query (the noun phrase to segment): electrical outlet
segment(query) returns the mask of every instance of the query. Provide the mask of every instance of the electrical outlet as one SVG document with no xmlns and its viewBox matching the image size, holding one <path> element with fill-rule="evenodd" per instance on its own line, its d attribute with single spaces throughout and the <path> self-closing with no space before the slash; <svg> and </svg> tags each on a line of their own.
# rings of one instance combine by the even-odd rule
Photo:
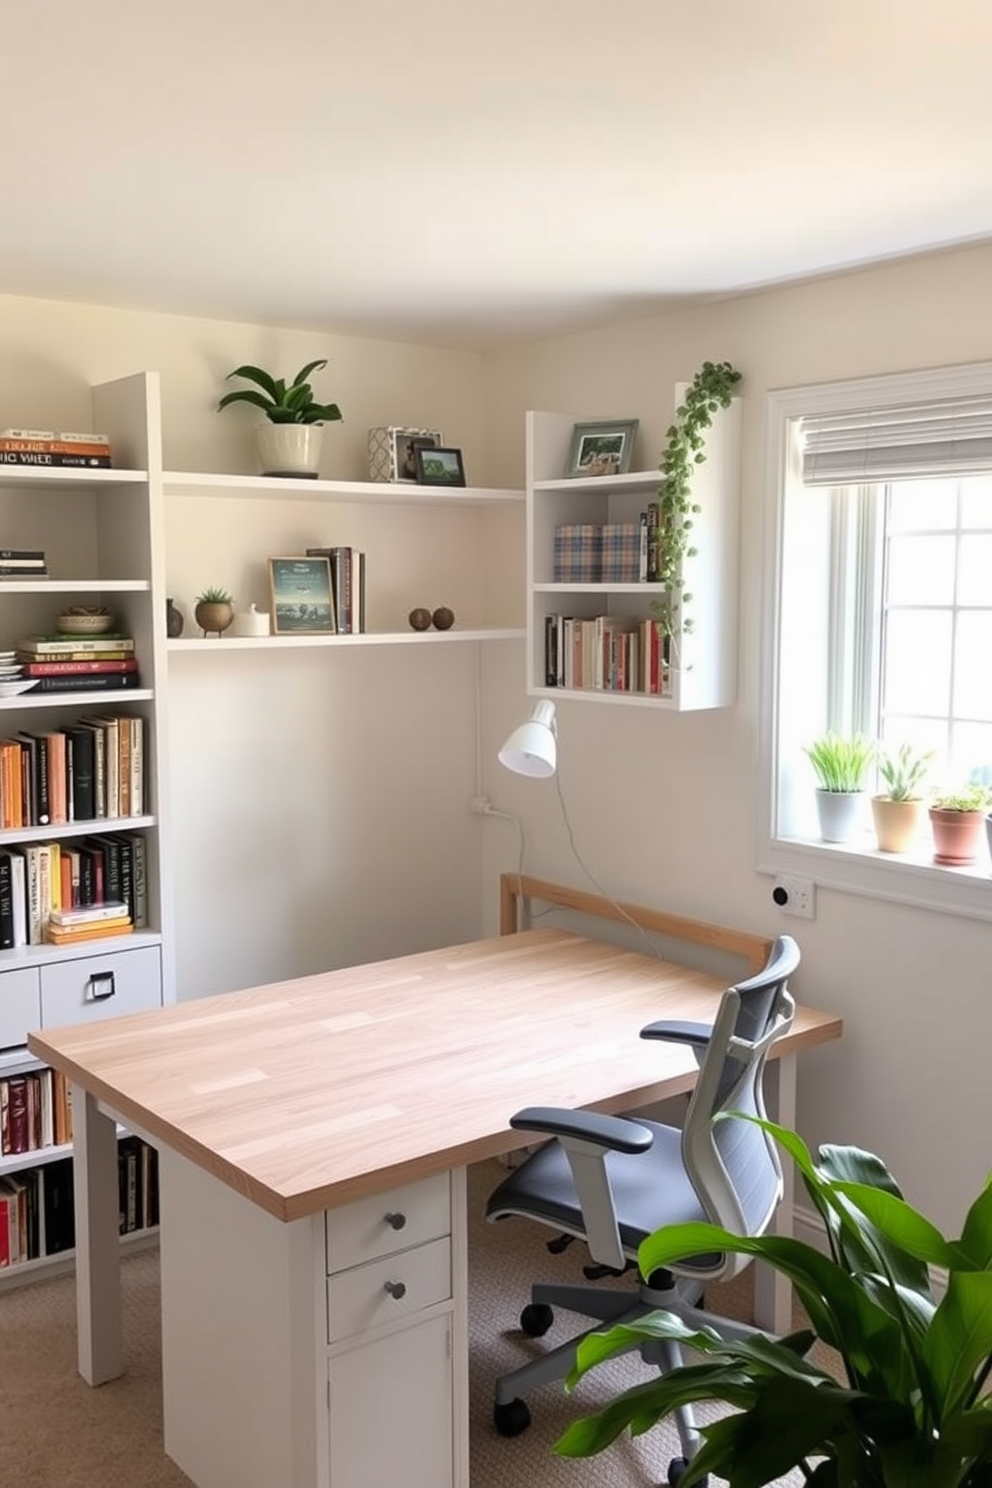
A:
<svg viewBox="0 0 992 1488">
<path fill-rule="evenodd" d="M 789 875 L 779 875 L 775 879 L 772 891 L 773 900 L 783 913 L 811 920 L 815 918 L 815 884 L 811 879 Z"/>
</svg>

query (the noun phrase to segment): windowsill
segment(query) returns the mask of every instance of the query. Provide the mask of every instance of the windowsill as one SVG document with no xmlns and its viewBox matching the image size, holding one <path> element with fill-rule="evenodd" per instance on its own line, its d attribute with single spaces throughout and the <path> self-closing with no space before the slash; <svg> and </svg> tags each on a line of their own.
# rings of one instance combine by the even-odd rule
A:
<svg viewBox="0 0 992 1488">
<path fill-rule="evenodd" d="M 897 854 L 880 852 L 870 841 L 867 833 L 864 845 L 827 843 L 817 839 L 779 837 L 766 842 L 757 871 L 774 875 L 791 874 L 811 879 L 816 886 L 966 917 L 992 920 L 992 868 L 985 848 L 975 865 L 960 867 L 937 865 L 932 861 L 932 845 L 922 837 L 915 849 Z"/>
</svg>

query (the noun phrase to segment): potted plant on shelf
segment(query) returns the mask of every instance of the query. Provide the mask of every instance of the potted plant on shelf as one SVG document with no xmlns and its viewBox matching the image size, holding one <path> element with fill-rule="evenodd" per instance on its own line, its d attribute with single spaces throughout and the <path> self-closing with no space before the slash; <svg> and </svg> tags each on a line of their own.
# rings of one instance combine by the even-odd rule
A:
<svg viewBox="0 0 992 1488">
<path fill-rule="evenodd" d="M 218 403 L 218 411 L 238 402 L 246 402 L 264 411 L 266 421 L 257 427 L 257 440 L 263 475 L 316 478 L 318 474 L 321 444 L 324 422 L 341 421 L 342 415 L 337 403 L 318 403 L 308 380 L 313 372 L 327 366 L 327 359 L 319 359 L 306 364 L 289 383 L 253 365 L 244 365 L 228 374 L 228 378 L 240 377 L 256 384 L 256 388 L 242 389 L 225 394 Z"/>
<path fill-rule="evenodd" d="M 934 842 L 934 863 L 955 866 L 969 865 L 976 861 L 981 850 L 983 823 L 992 801 L 992 791 L 986 785 L 973 782 L 954 790 L 939 792 L 935 795 L 929 807 L 929 815 Z"/>
<path fill-rule="evenodd" d="M 825 842 L 841 843 L 851 841 L 861 829 L 866 774 L 875 757 L 875 744 L 860 732 L 846 737 L 830 731 L 803 748 L 813 766 L 817 779 L 816 800 L 821 836 Z"/>
<path fill-rule="evenodd" d="M 894 750 L 881 750 L 877 755 L 878 770 L 888 790 L 872 797 L 872 812 L 879 849 L 888 852 L 905 852 L 918 834 L 924 817 L 925 801 L 920 789 L 933 757 L 933 751 L 919 752 L 906 742 Z"/>
<path fill-rule="evenodd" d="M 232 623 L 234 617 L 233 598 L 224 588 L 209 587 L 196 597 L 194 613 L 196 621 L 206 637 L 208 632 L 213 632 L 220 636 Z"/>
<path fill-rule="evenodd" d="M 637 1346 L 638 1340 L 675 1339 L 703 1357 L 620 1394 L 596 1415 L 573 1423 L 554 1448 L 561 1456 L 582 1457 L 598 1454 L 628 1426 L 637 1435 L 681 1405 L 697 1401 L 724 1401 L 734 1412 L 701 1428 L 703 1443 L 678 1480 L 687 1488 L 712 1473 L 742 1488 L 756 1488 L 798 1468 L 808 1482 L 835 1488 L 985 1488 L 992 1479 L 992 1409 L 987 1391 L 992 1371 L 992 1185 L 987 1184 L 969 1208 L 959 1240 L 948 1240 L 905 1200 L 881 1160 L 855 1147 L 821 1146 L 815 1161 L 797 1134 L 761 1121 L 792 1157 L 827 1231 L 829 1254 L 803 1241 L 770 1235 L 747 1239 L 705 1222 L 667 1227 L 646 1239 L 638 1254 L 642 1275 L 689 1256 L 718 1250 L 750 1254 L 790 1277 L 811 1325 L 779 1338 L 756 1331 L 753 1338 L 727 1344 L 709 1327 L 696 1333 L 667 1311 L 585 1338 L 569 1386 L 600 1362 Z M 841 1355 L 839 1378 L 807 1357 L 817 1338 Z M 946 1288 L 938 1301 L 931 1288 L 930 1267 L 946 1272 Z"/>
</svg>

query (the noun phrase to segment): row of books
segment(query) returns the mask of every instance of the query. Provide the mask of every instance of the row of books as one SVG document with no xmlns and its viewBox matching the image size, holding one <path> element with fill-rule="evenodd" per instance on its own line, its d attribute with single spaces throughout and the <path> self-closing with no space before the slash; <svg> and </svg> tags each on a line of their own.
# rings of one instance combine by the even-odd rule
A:
<svg viewBox="0 0 992 1488">
<path fill-rule="evenodd" d="M 0 1269 L 71 1250 L 75 1245 L 73 1164 L 71 1158 L 64 1158 L 10 1175 L 0 1176 Z M 159 1224 L 159 1190 L 157 1152 L 137 1136 L 125 1136 L 118 1142 L 118 1228 L 121 1235 L 137 1232 Z"/>
<path fill-rule="evenodd" d="M 0 579 L 9 580 L 32 578 L 43 578 L 48 576 L 47 558 L 44 550 L 30 549 L 0 548 Z"/>
<path fill-rule="evenodd" d="M 331 577 L 333 630 L 338 634 L 364 633 L 366 628 L 365 607 L 365 552 L 347 545 L 322 548 L 307 548 L 307 557 L 327 557 Z"/>
<path fill-rule="evenodd" d="M 134 689 L 141 684 L 133 637 L 121 634 L 108 634 L 96 637 L 56 635 L 26 637 L 17 643 L 14 653 L 22 678 L 33 680 L 35 692 L 110 691 Z"/>
<path fill-rule="evenodd" d="M 129 933 L 148 926 L 147 843 L 142 833 L 112 832 L 59 842 L 26 843 L 0 849 L 0 950 L 48 943 L 62 946 Z"/>
<path fill-rule="evenodd" d="M 658 582 L 660 578 L 659 502 L 652 502 L 640 515 L 638 521 L 597 524 L 563 524 L 556 527 L 553 560 L 553 574 L 555 583 L 623 583 Z"/>
<path fill-rule="evenodd" d="M 39 1069 L 12 1074 L 0 1079 L 0 1155 L 9 1156 L 66 1144 L 72 1141 L 71 1083 L 64 1074 L 46 1067 Z"/>
<path fill-rule="evenodd" d="M 145 723 L 143 717 L 111 714 L 76 719 L 75 723 L 46 731 L 21 731 L 0 741 L 0 827 L 10 829 L 142 816 L 145 811 Z"/>
<path fill-rule="evenodd" d="M 659 621 L 652 619 L 634 619 L 605 615 L 586 619 L 552 614 L 545 617 L 545 684 L 550 687 L 643 693 L 647 695 L 666 696 L 670 690 L 667 638 Z"/>
<path fill-rule="evenodd" d="M 15 466 L 34 466 L 64 468 L 111 468 L 112 462 L 109 436 L 99 433 L 70 431 L 7 429 L 0 432 L 0 465 Z"/>
</svg>

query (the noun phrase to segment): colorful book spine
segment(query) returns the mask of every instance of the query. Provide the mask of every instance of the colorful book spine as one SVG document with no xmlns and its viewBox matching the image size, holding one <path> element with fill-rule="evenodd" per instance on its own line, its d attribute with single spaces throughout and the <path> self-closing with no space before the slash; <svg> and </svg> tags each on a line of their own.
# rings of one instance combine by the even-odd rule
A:
<svg viewBox="0 0 992 1488">
<path fill-rule="evenodd" d="M 132 653 L 136 649 L 133 637 L 117 634 L 105 634 L 99 637 L 84 637 L 57 634 L 30 636 L 18 642 L 16 650 L 20 653 L 27 653 L 36 658 L 47 657 L 57 659 L 84 659 L 89 656 L 104 654 Z"/>
<path fill-rule="evenodd" d="M 71 453 L 58 453 L 8 450 L 0 449 L 0 464 L 19 467 L 108 469 L 113 467 L 109 455 L 87 455 Z"/>
</svg>

